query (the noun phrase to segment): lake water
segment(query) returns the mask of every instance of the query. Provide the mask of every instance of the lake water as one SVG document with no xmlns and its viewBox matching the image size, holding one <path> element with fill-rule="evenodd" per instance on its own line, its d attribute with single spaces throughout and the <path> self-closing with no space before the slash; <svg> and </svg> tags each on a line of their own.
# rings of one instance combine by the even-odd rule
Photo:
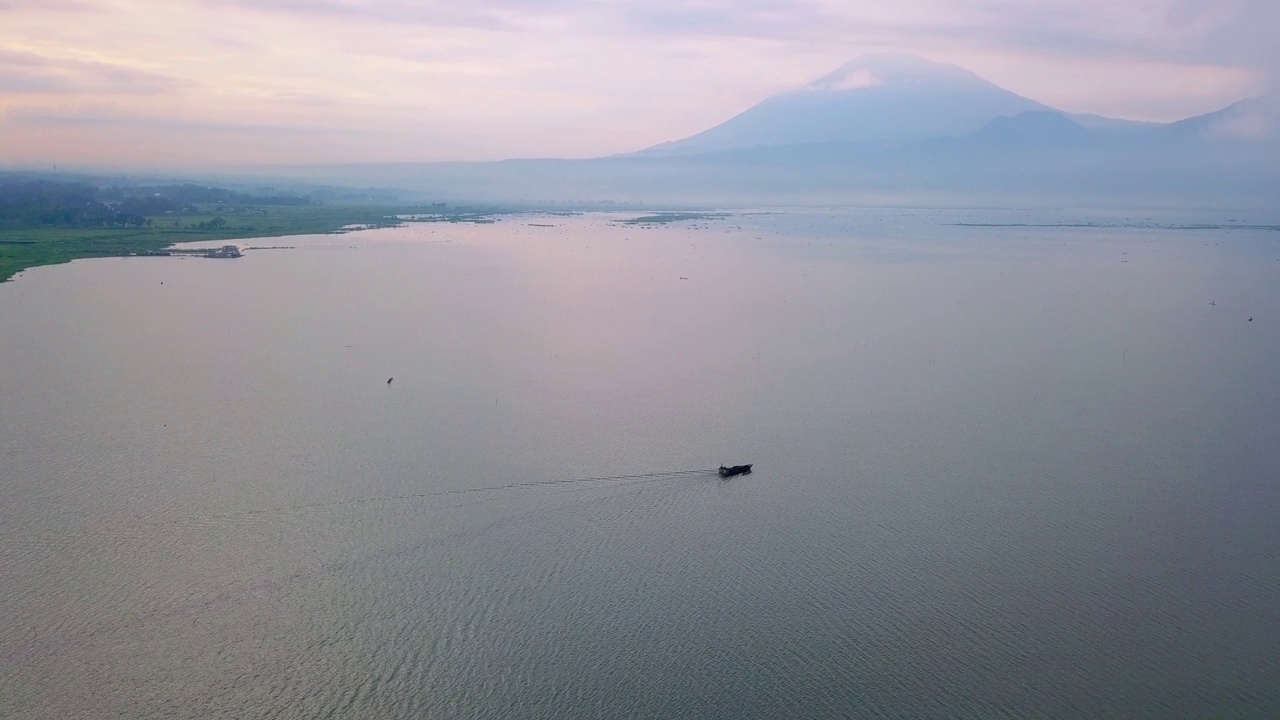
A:
<svg viewBox="0 0 1280 720">
<path fill-rule="evenodd" d="M 31 270 L 0 288 L 0 716 L 7 718 L 819 718 L 1261 718 L 1280 713 L 1280 231 L 1133 227 L 966 227 L 953 222 L 1069 222 L 1067 215 L 866 210 L 745 214 L 646 228 L 621 224 L 628 214 L 506 217 L 491 225 L 429 224 L 332 236 L 258 240 L 243 260 L 101 259 Z M 755 473 L 723 481 L 705 469 L 748 461 Z"/>
</svg>

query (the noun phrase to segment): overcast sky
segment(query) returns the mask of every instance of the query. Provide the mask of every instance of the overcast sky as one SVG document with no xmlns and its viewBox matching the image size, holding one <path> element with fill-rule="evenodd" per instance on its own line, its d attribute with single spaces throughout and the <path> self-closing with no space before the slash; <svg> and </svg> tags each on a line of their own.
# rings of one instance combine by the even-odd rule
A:
<svg viewBox="0 0 1280 720">
<path fill-rule="evenodd" d="M 1215 109 L 1268 88 L 1280 69 L 1280 0 L 320 0 L 0 0 L 0 165 L 47 162 L 175 166 L 210 164 L 444 160 L 550 156 L 583 157 L 634 150 L 706 129 L 772 94 L 803 84 L 866 52 L 906 52 L 961 65 L 1013 91 L 1061 109 L 1135 119 L 1172 120 Z"/>
</svg>

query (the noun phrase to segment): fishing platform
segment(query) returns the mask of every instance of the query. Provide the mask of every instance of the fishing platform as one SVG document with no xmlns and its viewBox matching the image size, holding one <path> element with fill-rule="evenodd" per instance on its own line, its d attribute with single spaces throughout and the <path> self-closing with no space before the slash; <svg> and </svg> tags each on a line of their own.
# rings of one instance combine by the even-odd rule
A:
<svg viewBox="0 0 1280 720">
<path fill-rule="evenodd" d="M 225 245 L 217 248 L 170 248 L 162 250 L 148 251 L 126 251 L 119 253 L 123 256 L 132 257 L 152 257 L 185 256 L 226 259 L 239 258 L 243 256 L 241 249 L 235 245 Z"/>
</svg>

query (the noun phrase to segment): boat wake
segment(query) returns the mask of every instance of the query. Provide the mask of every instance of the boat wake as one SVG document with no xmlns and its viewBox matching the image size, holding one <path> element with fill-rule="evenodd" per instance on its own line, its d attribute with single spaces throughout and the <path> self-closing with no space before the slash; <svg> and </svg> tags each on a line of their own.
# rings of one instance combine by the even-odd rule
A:
<svg viewBox="0 0 1280 720">
<path fill-rule="evenodd" d="M 581 484 L 613 484 L 617 485 L 716 475 L 717 468 L 680 470 L 625 475 L 599 476 L 532 481 L 474 488 L 463 488 L 397 495 L 362 498 L 319 503 L 314 503 L 247 511 L 242 515 L 258 515 L 284 513 L 294 511 L 351 506 L 365 504 L 482 493 L 494 493 L 504 491 Z"/>
</svg>

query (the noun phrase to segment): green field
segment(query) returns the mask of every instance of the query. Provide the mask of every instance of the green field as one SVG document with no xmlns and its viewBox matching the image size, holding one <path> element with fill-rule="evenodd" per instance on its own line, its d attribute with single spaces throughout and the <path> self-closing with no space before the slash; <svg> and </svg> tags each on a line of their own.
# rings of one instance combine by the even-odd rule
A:
<svg viewBox="0 0 1280 720">
<path fill-rule="evenodd" d="M 353 224 L 383 225 L 395 222 L 387 218 L 393 215 L 428 211 L 403 207 L 343 206 L 306 205 L 302 206 L 272 206 L 237 208 L 233 211 L 212 207 L 198 208 L 198 214 L 154 216 L 146 228 L 74 228 L 52 227 L 0 230 L 0 283 L 26 268 L 68 262 L 72 260 L 162 249 L 175 243 L 244 238 L 329 233 Z M 441 220 L 473 219 L 474 213 L 442 214 Z"/>
</svg>

